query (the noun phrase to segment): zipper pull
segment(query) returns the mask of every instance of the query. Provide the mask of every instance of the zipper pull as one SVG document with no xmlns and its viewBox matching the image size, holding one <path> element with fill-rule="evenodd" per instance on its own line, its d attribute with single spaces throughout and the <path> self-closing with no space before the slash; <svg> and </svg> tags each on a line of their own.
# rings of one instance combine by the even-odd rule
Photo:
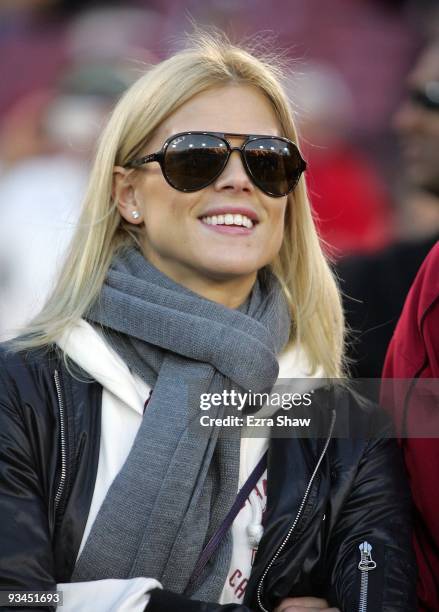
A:
<svg viewBox="0 0 439 612">
<path fill-rule="evenodd" d="M 376 568 L 376 562 L 372 558 L 371 554 L 372 546 L 365 540 L 359 547 L 361 555 L 361 559 L 357 567 L 362 571 L 368 571 L 372 570 Z"/>
</svg>

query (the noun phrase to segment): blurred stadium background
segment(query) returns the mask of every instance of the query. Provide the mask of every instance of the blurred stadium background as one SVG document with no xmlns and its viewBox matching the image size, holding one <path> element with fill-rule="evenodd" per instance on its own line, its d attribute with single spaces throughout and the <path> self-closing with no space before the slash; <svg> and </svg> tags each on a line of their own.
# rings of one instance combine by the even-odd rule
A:
<svg viewBox="0 0 439 612">
<path fill-rule="evenodd" d="M 432 207 L 427 196 L 408 188 L 391 119 L 404 96 L 406 77 L 430 29 L 437 1 L 411 0 L 148 0 L 118 2 L 77 0 L 0 0 L 0 229 L 0 340 L 9 337 L 39 309 L 53 282 L 76 222 L 96 137 L 113 103 L 146 66 L 166 57 L 181 46 L 193 23 L 218 27 L 239 41 L 260 33 L 292 61 L 287 87 L 302 135 L 302 148 L 310 168 L 306 178 L 321 235 L 333 259 L 373 253 L 403 238 L 416 239 L 439 231 L 437 203 Z"/>
</svg>

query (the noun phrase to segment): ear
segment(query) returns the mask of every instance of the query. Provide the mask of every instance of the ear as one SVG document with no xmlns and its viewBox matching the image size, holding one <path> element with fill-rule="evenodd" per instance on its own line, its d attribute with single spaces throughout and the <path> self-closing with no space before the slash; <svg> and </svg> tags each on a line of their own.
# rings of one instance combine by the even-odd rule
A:
<svg viewBox="0 0 439 612">
<path fill-rule="evenodd" d="M 134 173 L 130 170 L 119 166 L 115 166 L 113 172 L 113 180 L 112 193 L 113 199 L 117 204 L 120 215 L 128 222 L 137 225 L 143 222 L 143 216 L 141 207 L 139 206 L 135 196 Z"/>
</svg>

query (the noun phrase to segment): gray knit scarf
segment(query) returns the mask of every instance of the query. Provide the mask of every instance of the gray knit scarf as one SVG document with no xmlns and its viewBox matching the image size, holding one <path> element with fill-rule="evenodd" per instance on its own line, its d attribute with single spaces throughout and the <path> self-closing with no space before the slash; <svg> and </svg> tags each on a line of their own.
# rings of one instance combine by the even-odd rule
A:
<svg viewBox="0 0 439 612">
<path fill-rule="evenodd" d="M 155 578 L 172 591 L 206 601 L 218 601 L 229 569 L 232 545 L 230 532 L 195 584 L 189 585 L 189 579 L 204 545 L 219 526 L 233 503 L 238 490 L 240 433 L 220 437 L 218 426 L 201 436 L 189 425 L 201 417 L 199 402 L 188 402 L 188 380 L 196 385 L 197 393 L 219 393 L 226 389 L 268 391 L 275 382 L 278 374 L 277 356 L 288 340 L 290 319 L 286 302 L 277 279 L 270 272 L 261 273 L 247 302 L 237 311 L 203 298 L 171 280 L 147 262 L 137 249 L 131 248 L 123 251 L 114 259 L 99 297 L 87 316 L 88 320 L 103 328 L 107 339 L 129 367 L 154 389 L 137 435 L 126 461 L 108 491 L 75 568 L 72 581 L 98 580 L 107 578 L 124 579 L 141 576 Z M 210 409 L 210 416 L 223 416 L 226 409 L 222 406 Z"/>
</svg>

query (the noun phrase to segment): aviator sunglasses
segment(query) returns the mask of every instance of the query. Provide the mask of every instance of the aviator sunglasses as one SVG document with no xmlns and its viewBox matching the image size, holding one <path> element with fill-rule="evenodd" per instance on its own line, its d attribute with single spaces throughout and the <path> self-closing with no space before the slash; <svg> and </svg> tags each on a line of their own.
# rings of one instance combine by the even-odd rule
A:
<svg viewBox="0 0 439 612">
<path fill-rule="evenodd" d="M 439 81 L 431 81 L 426 83 L 423 87 L 413 88 L 409 91 L 409 98 L 413 104 L 425 110 L 436 112 L 439 112 Z"/>
<path fill-rule="evenodd" d="M 155 161 L 159 163 L 164 177 L 170 186 L 180 191 L 191 192 L 203 189 L 215 181 L 223 171 L 233 151 L 238 151 L 246 172 L 254 184 L 267 195 L 274 197 L 285 196 L 295 188 L 306 165 L 296 145 L 289 139 L 277 136 L 192 131 L 175 134 L 166 140 L 160 151 L 132 160 L 125 165 L 126 168 L 138 168 L 145 164 Z M 241 138 L 245 139 L 241 146 L 234 148 L 226 138 Z"/>
</svg>

